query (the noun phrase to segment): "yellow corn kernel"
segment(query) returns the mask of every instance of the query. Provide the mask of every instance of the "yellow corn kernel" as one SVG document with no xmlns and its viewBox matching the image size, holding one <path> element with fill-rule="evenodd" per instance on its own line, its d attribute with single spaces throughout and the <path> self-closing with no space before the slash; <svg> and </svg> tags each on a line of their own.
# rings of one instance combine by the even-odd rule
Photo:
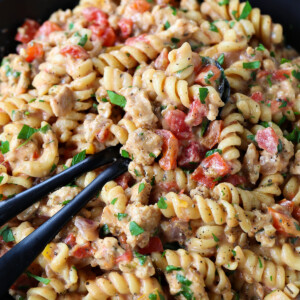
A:
<svg viewBox="0 0 300 300">
<path fill-rule="evenodd" d="M 93 144 L 89 144 L 89 145 L 86 150 L 86 154 L 94 154 L 95 152 L 95 148 Z"/>
<path fill-rule="evenodd" d="M 52 247 L 51 243 L 49 244 L 47 244 L 47 245 L 43 251 L 42 254 L 47 260 L 51 260 L 52 256 Z"/>
</svg>

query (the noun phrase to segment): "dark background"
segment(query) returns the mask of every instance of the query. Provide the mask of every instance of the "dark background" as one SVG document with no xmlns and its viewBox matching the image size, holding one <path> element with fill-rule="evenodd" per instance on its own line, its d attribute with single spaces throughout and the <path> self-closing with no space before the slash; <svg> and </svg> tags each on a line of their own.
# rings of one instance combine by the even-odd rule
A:
<svg viewBox="0 0 300 300">
<path fill-rule="evenodd" d="M 0 58 L 5 55 L 11 52 L 15 52 L 16 42 L 13 40 L 16 33 L 17 27 L 23 24 L 25 18 L 31 18 L 40 22 L 49 18 L 50 14 L 60 8 L 62 9 L 73 8 L 80 0 L 0 0 Z M 281 23 L 284 27 L 284 32 L 286 39 L 286 44 L 294 47 L 300 51 L 300 0 L 250 0 L 251 6 L 261 8 L 263 13 L 271 15 L 274 22 Z M 11 296 L 1 300 L 12 299 Z"/>
</svg>

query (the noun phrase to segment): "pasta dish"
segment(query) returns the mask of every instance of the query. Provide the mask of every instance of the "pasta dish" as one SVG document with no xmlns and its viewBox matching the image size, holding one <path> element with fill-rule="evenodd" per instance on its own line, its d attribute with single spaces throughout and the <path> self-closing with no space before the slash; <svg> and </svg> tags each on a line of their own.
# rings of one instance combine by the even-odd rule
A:
<svg viewBox="0 0 300 300">
<path fill-rule="evenodd" d="M 204 0 L 201 4 L 194 0 L 123 0 L 119 3 L 108 0 L 81 0 L 75 8 L 55 12 L 42 24 L 27 18 L 14 37 L 19 43 L 16 52 L 3 58 L 0 69 L 0 198 L 4 201 L 110 146 L 121 144 L 121 155 L 131 159 L 127 172 L 113 181 L 109 181 L 78 215 L 67 224 L 8 291 L 15 299 L 42 300 L 97 300 L 108 299 L 119 300 L 210 299 L 214 300 L 247 299 L 285 300 L 298 298 L 300 284 L 300 58 L 294 49 L 284 46 L 282 27 L 249 3 L 236 0 Z M 102 172 L 103 167 L 83 175 L 53 192 L 21 213 L 0 229 L 0 257 L 8 251 L 66 205 Z M 230 86 L 230 93 L 225 78 Z"/>
</svg>

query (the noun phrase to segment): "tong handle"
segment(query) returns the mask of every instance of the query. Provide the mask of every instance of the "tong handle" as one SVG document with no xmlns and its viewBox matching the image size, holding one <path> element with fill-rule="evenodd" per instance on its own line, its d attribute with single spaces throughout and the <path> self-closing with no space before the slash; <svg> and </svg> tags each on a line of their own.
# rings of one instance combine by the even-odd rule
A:
<svg viewBox="0 0 300 300">
<path fill-rule="evenodd" d="M 57 188 L 65 185 L 69 183 L 73 180 L 80 175 L 84 173 L 95 169 L 101 166 L 111 163 L 119 156 L 119 152 L 120 146 L 106 148 L 106 149 L 89 157 L 75 165 L 60 173 L 52 177 L 29 189 L 24 191 L 9 199 L 0 202 L 0 226 L 4 225 L 8 221 L 20 213 L 33 204 L 52 191 Z"/>
<path fill-rule="evenodd" d="M 111 166 L 106 169 L 80 193 L 69 203 L 43 224 L 4 255 L 0 259 L 0 299 L 5 295 L 10 287 L 44 249 L 47 244 L 52 241 L 54 237 L 58 234 L 62 227 L 86 205 L 90 199 L 92 199 L 108 180 L 112 180 L 127 171 L 129 159 L 121 158 L 117 160 Z"/>
</svg>

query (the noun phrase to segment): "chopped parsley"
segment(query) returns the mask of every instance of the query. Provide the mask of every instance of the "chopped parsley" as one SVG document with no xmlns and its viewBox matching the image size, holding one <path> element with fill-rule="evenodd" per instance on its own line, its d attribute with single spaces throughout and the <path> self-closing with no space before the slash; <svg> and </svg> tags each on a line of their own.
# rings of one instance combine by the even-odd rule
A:
<svg viewBox="0 0 300 300">
<path fill-rule="evenodd" d="M 176 72 L 177 74 L 181 74 L 182 72 L 191 67 L 193 67 L 193 65 L 189 65 L 184 68 Z"/>
<path fill-rule="evenodd" d="M 300 225 L 298 223 L 294 222 L 295 228 L 296 226 L 297 231 L 300 231 Z"/>
<path fill-rule="evenodd" d="M 70 23 L 69 26 L 69 30 L 72 30 L 74 27 L 74 23 Z"/>
<path fill-rule="evenodd" d="M 167 267 L 166 265 L 166 272 L 169 273 L 173 271 L 180 271 L 183 269 L 181 267 L 177 267 L 172 265 L 168 265 Z"/>
<path fill-rule="evenodd" d="M 286 136 L 285 134 L 285 138 L 290 141 L 295 143 L 299 143 L 300 141 L 300 129 L 297 127 L 295 127 L 292 132 L 287 134 Z"/>
<path fill-rule="evenodd" d="M 263 44 L 260 43 L 256 49 L 258 51 L 264 51 L 266 49 Z"/>
<path fill-rule="evenodd" d="M 200 136 L 203 137 L 207 129 L 209 123 L 208 119 L 204 119 L 202 122 L 201 127 Z"/>
<path fill-rule="evenodd" d="M 8 152 L 9 152 L 10 148 L 9 141 L 5 141 L 3 142 L 2 140 L 0 147 L 1 153 L 4 154 Z"/>
<path fill-rule="evenodd" d="M 259 268 L 263 268 L 263 265 L 261 260 L 259 256 L 258 260 L 259 262 Z"/>
<path fill-rule="evenodd" d="M 177 9 L 175 7 L 171 6 L 170 7 L 172 10 L 172 15 L 176 16 L 177 14 Z"/>
<path fill-rule="evenodd" d="M 279 99 L 278 102 L 279 100 L 282 104 L 278 107 L 281 108 L 286 107 L 288 103 L 286 102 L 288 101 L 284 100 Z"/>
<path fill-rule="evenodd" d="M 256 69 L 260 68 L 261 62 L 259 61 L 254 61 L 252 62 L 244 62 L 243 64 L 243 68 L 246 69 Z"/>
<path fill-rule="evenodd" d="M 238 20 L 246 19 L 248 17 L 252 10 L 252 7 L 250 3 L 249 2 L 248 0 L 245 5 L 239 18 L 238 19 L 236 18 Z"/>
<path fill-rule="evenodd" d="M 107 92 L 111 103 L 119 106 L 123 108 L 125 107 L 127 102 L 125 97 L 121 95 L 119 95 L 116 93 L 112 91 L 110 91 L 108 90 Z"/>
<path fill-rule="evenodd" d="M 54 163 L 51 168 L 50 173 L 52 173 L 57 167 L 56 163 L 55 165 Z"/>
<path fill-rule="evenodd" d="M 279 143 L 277 147 L 278 154 L 279 153 L 281 153 L 283 149 L 283 147 L 281 139 L 279 139 Z"/>
<path fill-rule="evenodd" d="M 134 168 L 134 172 L 137 177 L 140 176 L 139 172 L 135 169 Z"/>
<path fill-rule="evenodd" d="M 219 242 L 219 238 L 213 233 L 212 234 L 213 238 L 215 242 Z"/>
<path fill-rule="evenodd" d="M 205 75 L 204 79 L 206 84 L 211 84 L 210 79 L 215 75 L 213 71 L 211 70 Z"/>
<path fill-rule="evenodd" d="M 73 166 L 84 160 L 86 157 L 86 150 L 84 150 L 74 156 L 72 159 L 71 166 Z"/>
<path fill-rule="evenodd" d="M 199 95 L 201 103 L 204 104 L 206 103 L 205 100 L 208 94 L 208 89 L 204 87 L 200 87 L 202 88 L 199 88 Z"/>
<path fill-rule="evenodd" d="M 228 5 L 229 4 L 229 0 L 220 0 L 222 1 L 218 2 L 219 6 Z"/>
<path fill-rule="evenodd" d="M 294 77 L 298 80 L 300 80 L 300 72 L 298 72 L 295 70 L 293 70 L 292 73 L 293 77 Z"/>
<path fill-rule="evenodd" d="M 118 213 L 117 216 L 118 220 L 120 221 L 128 216 L 128 214 L 126 213 Z"/>
<path fill-rule="evenodd" d="M 138 193 L 140 193 L 144 190 L 145 186 L 145 183 L 140 183 L 138 189 Z"/>
<path fill-rule="evenodd" d="M 255 135 L 247 135 L 247 139 L 252 140 L 250 141 L 255 141 Z"/>
<path fill-rule="evenodd" d="M 222 154 L 222 150 L 220 149 L 213 149 L 208 151 L 207 151 L 205 155 L 205 157 L 208 157 L 212 155 L 217 152 L 220 154 Z"/>
<path fill-rule="evenodd" d="M 224 62 L 225 56 L 223 52 L 218 58 L 217 60 L 220 65 L 222 65 Z"/>
<path fill-rule="evenodd" d="M 111 202 L 112 205 L 114 205 L 118 199 L 119 198 L 114 198 Z"/>
<path fill-rule="evenodd" d="M 66 200 L 60 203 L 60 204 L 64 206 L 64 205 L 68 204 L 71 200 Z"/>
<path fill-rule="evenodd" d="M 211 24 L 210 22 L 210 31 L 216 32 L 220 32 L 219 31 L 215 24 L 214 23 L 213 21 Z"/>
<path fill-rule="evenodd" d="M 169 21 L 166 21 L 164 25 L 164 29 L 167 30 L 169 27 L 170 29 L 170 25 Z"/>
<path fill-rule="evenodd" d="M 145 264 L 147 257 L 146 255 L 143 255 L 135 251 L 134 252 L 135 257 L 137 257 L 139 261 L 140 265 L 144 266 L 143 265 Z"/>
<path fill-rule="evenodd" d="M 272 75 L 270 74 L 266 76 L 266 79 L 269 85 L 269 87 L 272 87 L 273 84 L 271 80 Z"/>
<path fill-rule="evenodd" d="M 235 258 L 236 255 L 236 251 L 234 250 L 232 250 L 232 253 Z"/>
<path fill-rule="evenodd" d="M 171 39 L 172 43 L 179 43 L 180 41 L 180 39 L 173 37 Z"/>
<path fill-rule="evenodd" d="M 122 149 L 121 154 L 121 156 L 125 158 L 129 158 L 129 154 L 126 150 Z"/>
<path fill-rule="evenodd" d="M 2 227 L 0 230 L 0 236 L 2 236 L 2 237 L 5 243 L 6 242 L 10 242 L 15 241 L 15 239 L 11 229 L 10 229 L 7 224 L 6 226 Z"/>
<path fill-rule="evenodd" d="M 286 63 L 291 62 L 291 60 L 284 58 L 282 58 L 280 63 L 282 64 Z"/>
<path fill-rule="evenodd" d="M 79 46 L 84 47 L 88 39 L 88 37 L 86 33 L 85 35 L 81 37 L 78 43 Z"/>
<path fill-rule="evenodd" d="M 156 155 L 154 153 L 150 152 L 149 155 L 151 157 L 156 158 Z"/>
<path fill-rule="evenodd" d="M 144 233 L 144 229 L 139 226 L 135 221 L 132 221 L 131 223 L 130 221 L 129 228 L 131 235 L 136 236 L 140 235 L 140 234 Z"/>
<path fill-rule="evenodd" d="M 160 197 L 160 198 L 157 204 L 160 209 L 167 209 L 168 206 L 166 202 L 165 203 L 166 198 L 164 197 Z"/>
<path fill-rule="evenodd" d="M 26 271 L 25 274 L 29 277 L 33 278 L 42 283 L 46 285 L 48 285 L 49 284 L 51 280 L 47 278 L 45 278 L 35 275 L 28 271 Z"/>
<path fill-rule="evenodd" d="M 107 224 L 104 224 L 100 229 L 100 237 L 103 237 L 108 235 L 109 233 L 110 235 L 110 230 Z"/>
<path fill-rule="evenodd" d="M 280 126 L 286 121 L 287 117 L 285 116 L 283 116 L 279 121 L 277 124 L 279 125 L 277 126 Z"/>
</svg>

